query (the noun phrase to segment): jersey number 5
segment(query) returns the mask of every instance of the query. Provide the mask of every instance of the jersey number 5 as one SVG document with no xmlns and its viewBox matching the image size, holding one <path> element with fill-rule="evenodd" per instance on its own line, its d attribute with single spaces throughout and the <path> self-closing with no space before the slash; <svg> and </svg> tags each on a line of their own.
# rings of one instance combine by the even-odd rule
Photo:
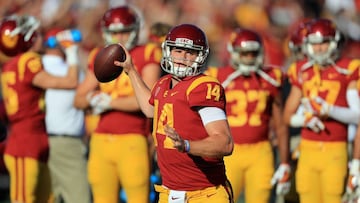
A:
<svg viewBox="0 0 360 203">
<path fill-rule="evenodd" d="M 14 85 L 16 81 L 16 76 L 15 72 L 3 72 L 1 76 L 2 90 L 6 111 L 8 115 L 12 115 L 16 113 L 18 111 L 19 105 L 18 95 L 16 91 L 12 88 L 11 89 L 11 85 Z"/>
</svg>

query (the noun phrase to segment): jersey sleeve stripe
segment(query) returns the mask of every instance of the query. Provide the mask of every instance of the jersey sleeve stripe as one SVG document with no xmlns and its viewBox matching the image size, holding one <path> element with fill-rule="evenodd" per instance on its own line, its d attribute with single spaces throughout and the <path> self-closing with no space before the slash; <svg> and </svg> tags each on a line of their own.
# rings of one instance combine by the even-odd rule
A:
<svg viewBox="0 0 360 203">
<path fill-rule="evenodd" d="M 192 90 L 196 88 L 198 86 L 203 83 L 209 82 L 213 82 L 218 83 L 220 82 L 215 78 L 208 76 L 204 76 L 206 77 L 201 77 L 193 81 L 189 87 L 186 92 L 186 96 L 188 97 Z"/>
</svg>

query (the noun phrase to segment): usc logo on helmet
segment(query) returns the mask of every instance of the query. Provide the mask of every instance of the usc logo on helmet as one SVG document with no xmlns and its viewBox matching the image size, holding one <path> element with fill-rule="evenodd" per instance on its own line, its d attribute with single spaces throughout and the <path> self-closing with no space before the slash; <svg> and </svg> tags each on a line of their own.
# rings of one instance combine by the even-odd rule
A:
<svg viewBox="0 0 360 203">
<path fill-rule="evenodd" d="M 12 49 L 13 48 L 15 48 L 18 43 L 19 40 L 19 36 L 15 35 L 16 36 L 10 36 L 10 35 L 5 33 L 4 35 L 1 35 L 1 43 L 4 47 Z"/>
<path fill-rule="evenodd" d="M 11 15 L 13 16 L 8 16 L 4 18 L 0 24 L 0 49 L 5 55 L 10 56 L 14 56 L 21 53 L 28 51 L 32 46 L 34 44 L 37 37 L 37 29 L 40 25 L 39 21 L 32 16 L 23 16 Z"/>
</svg>

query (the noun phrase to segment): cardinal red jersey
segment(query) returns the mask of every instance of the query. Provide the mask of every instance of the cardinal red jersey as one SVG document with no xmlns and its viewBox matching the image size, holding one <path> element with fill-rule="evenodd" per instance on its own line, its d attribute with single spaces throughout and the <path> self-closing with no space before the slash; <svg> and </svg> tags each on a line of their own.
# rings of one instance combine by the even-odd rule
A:
<svg viewBox="0 0 360 203">
<path fill-rule="evenodd" d="M 5 153 L 13 156 L 30 157 L 43 161 L 47 160 L 48 154 L 48 140 L 46 132 L 44 119 L 45 115 L 43 109 L 43 90 L 32 85 L 32 81 L 35 75 L 43 69 L 40 56 L 35 53 L 25 53 L 14 58 L 7 62 L 2 69 L 1 78 L 2 90 L 6 111 L 10 124 L 10 133 L 8 137 Z"/>
<path fill-rule="evenodd" d="M 240 144 L 249 143 L 256 143 L 262 141 L 268 140 L 269 122 L 272 114 L 271 110 L 274 99 L 280 92 L 280 88 L 275 86 L 254 72 L 250 76 L 239 76 L 232 80 L 225 88 L 227 103 L 227 115 L 234 141 L 234 143 Z M 220 68 L 209 68 L 206 72 L 210 75 L 217 78 L 222 83 L 236 70 L 230 66 Z M 262 70 L 280 85 L 282 84 L 282 78 L 283 74 L 279 68 L 266 67 Z"/>
<path fill-rule="evenodd" d="M 351 81 L 357 81 L 359 77 L 360 60 L 345 58 L 341 58 L 336 62 L 337 70 L 333 65 L 321 70 L 317 65 L 315 65 L 308 67 L 306 64 L 306 60 L 295 63 L 290 66 L 288 72 L 290 83 L 298 87 L 302 90 L 303 97 L 311 99 L 312 98 L 318 96 L 325 100 L 327 103 L 338 106 L 347 107 L 346 95 L 347 87 Z M 310 140 L 325 141 L 347 141 L 347 124 L 335 120 L 331 118 L 327 118 L 322 120 L 325 125 L 325 130 L 318 133 L 306 128 L 302 128 L 301 135 L 302 137 Z M 340 73 L 338 69 L 347 71 L 348 74 Z"/>
<path fill-rule="evenodd" d="M 191 155 L 186 153 L 181 153 L 174 148 L 171 140 L 165 135 L 164 126 L 168 125 L 174 128 L 183 139 L 192 140 L 200 140 L 208 137 L 197 109 L 200 107 L 217 107 L 225 110 L 225 98 L 224 91 L 219 82 L 214 78 L 203 75 L 188 77 L 179 82 L 175 87 L 171 88 L 171 75 L 166 75 L 157 82 L 152 91 L 149 103 L 153 105 L 155 110 L 153 126 L 153 134 L 157 151 L 158 164 L 162 175 L 163 184 L 169 188 L 175 190 L 196 190 L 225 183 L 226 178 L 224 164 L 222 159 L 213 159 Z"/>
<path fill-rule="evenodd" d="M 147 129 L 148 123 L 147 119 L 141 111 L 135 112 L 113 111 L 109 111 L 102 114 L 95 132 L 98 133 L 124 134 L 129 133 L 137 133 L 145 135 L 150 131 Z M 148 44 L 144 46 L 137 46 L 130 50 L 130 54 L 132 57 L 133 62 L 136 68 L 140 75 L 144 67 L 149 64 L 160 64 L 161 54 L 161 50 L 156 46 L 152 44 Z M 100 83 L 100 91 L 110 94 L 112 98 L 118 98 L 131 96 L 135 95 L 129 78 L 123 71 L 119 77 L 112 81 L 107 83 Z M 93 72 L 93 67 L 91 69 Z"/>
</svg>

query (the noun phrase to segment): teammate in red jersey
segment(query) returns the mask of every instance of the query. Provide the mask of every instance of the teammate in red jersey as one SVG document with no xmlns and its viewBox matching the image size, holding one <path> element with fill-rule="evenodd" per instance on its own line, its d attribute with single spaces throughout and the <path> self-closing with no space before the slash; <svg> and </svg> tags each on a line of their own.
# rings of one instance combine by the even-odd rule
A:
<svg viewBox="0 0 360 203">
<path fill-rule="evenodd" d="M 70 66 L 69 70 L 66 76 L 62 77 L 56 77 L 51 75 L 44 71 L 41 61 L 41 57 L 36 53 L 42 46 L 42 40 L 37 31 L 39 23 L 33 16 L 17 16 L 13 15 L 5 18 L 0 25 L 0 50 L 5 54 L 12 57 L 9 61 L 4 64 L 1 74 L 1 85 L 6 111 L 9 121 L 10 129 L 6 144 L 4 159 L 5 163 L 10 175 L 10 197 L 12 202 L 23 203 L 43 203 L 47 202 L 50 192 L 50 184 L 49 171 L 46 164 L 49 152 L 48 137 L 45 126 L 44 100 L 43 102 L 44 89 L 49 88 L 60 88 L 64 89 L 76 87 L 78 81 L 77 58 L 77 46 L 73 45 L 66 50 L 66 56 Z"/>
<path fill-rule="evenodd" d="M 289 27 L 288 38 L 288 46 L 290 53 L 286 64 L 285 65 L 286 71 L 288 71 L 288 67 L 293 63 L 295 63 L 300 60 L 302 60 L 306 57 L 305 52 L 305 43 L 304 43 L 306 36 L 308 28 L 307 28 L 309 23 L 312 19 L 302 19 L 293 25 Z M 290 125 L 289 130 L 289 141 L 290 145 L 289 147 L 291 154 L 290 164 L 292 173 L 290 178 L 291 180 L 290 192 L 283 197 L 285 201 L 294 202 L 299 202 L 299 197 L 295 187 L 296 186 L 295 181 L 295 173 L 297 166 L 297 160 L 299 156 L 299 152 L 300 136 L 301 127 L 292 128 Z M 291 89 L 291 85 L 286 73 L 282 87 L 282 92 L 284 100 L 287 98 Z M 298 113 L 303 113 L 301 109 L 304 108 L 300 106 Z M 281 198 L 280 196 L 277 198 Z"/>
<path fill-rule="evenodd" d="M 302 127 L 301 133 L 300 154 L 296 175 L 296 189 L 300 196 L 300 201 L 305 203 L 318 202 L 341 202 L 341 197 L 347 172 L 347 125 L 352 123 L 357 124 L 359 120 L 359 107 L 358 93 L 356 89 L 356 82 L 359 78 L 359 73 L 360 61 L 357 59 L 352 59 L 340 57 L 339 48 L 340 34 L 337 30 L 335 25 L 328 19 L 317 19 L 310 22 L 305 40 L 305 49 L 307 58 L 292 65 L 289 69 L 289 78 L 292 85 L 289 97 L 287 99 L 284 112 L 284 118 L 287 123 L 294 127 Z M 304 103 L 305 114 L 297 114 L 295 113 L 300 103 Z M 356 170 L 350 170 L 350 173 L 358 171 L 359 161 L 354 160 L 354 166 L 357 166 Z"/>
<path fill-rule="evenodd" d="M 96 128 L 90 139 L 90 150 L 88 166 L 89 180 L 93 193 L 94 203 L 117 203 L 119 198 L 118 194 L 121 188 L 125 191 L 127 202 L 141 202 L 145 203 L 149 201 L 149 193 L 150 165 L 147 137 L 149 133 L 149 121 L 141 111 L 136 99 L 130 80 L 126 74 L 122 73 L 119 77 L 112 81 L 107 83 L 99 83 L 96 78 L 93 71 L 93 66 L 91 66 L 83 81 L 78 87 L 75 100 L 75 106 L 82 109 L 92 108 L 95 114 L 100 114 L 100 118 Z M 101 21 L 103 36 L 106 44 L 121 43 L 129 50 L 135 65 L 141 76 L 148 86 L 152 86 L 158 79 L 161 71 L 160 66 L 161 49 L 156 45 L 152 44 L 142 45 L 138 45 L 138 38 L 140 26 L 140 19 L 133 9 L 127 6 L 123 6 L 110 9 L 105 13 Z M 93 60 L 98 50 L 91 54 L 90 64 L 93 64 Z"/>
<path fill-rule="evenodd" d="M 264 50 L 262 40 L 259 34 L 251 30 L 245 29 L 235 29 L 230 36 L 228 47 L 231 57 L 231 64 L 227 66 L 218 68 L 210 68 L 206 71 L 211 75 L 219 79 L 225 89 L 227 101 L 226 110 L 234 141 L 234 151 L 232 155 L 225 158 L 226 172 L 233 187 L 234 191 L 234 198 L 238 199 L 242 191 L 244 191 L 245 201 L 249 203 L 265 203 L 269 201 L 272 186 L 271 179 L 274 172 L 274 158 L 270 141 L 269 142 L 270 121 L 272 118 L 279 144 L 281 162 L 278 173 L 274 177 L 273 184 L 278 183 L 278 194 L 284 194 L 288 192 L 289 186 L 288 178 L 290 173 L 290 168 L 288 164 L 288 150 L 287 129 L 281 119 L 282 109 L 282 105 L 281 88 L 283 76 L 280 68 L 268 67 L 263 65 Z"/>
<path fill-rule="evenodd" d="M 288 46 L 291 53 L 290 58 L 292 59 L 291 62 L 293 62 L 299 60 L 303 60 L 306 56 L 304 52 L 305 52 L 304 41 L 306 37 L 308 26 L 311 20 L 306 18 L 307 19 L 303 19 L 295 24 L 289 32 L 289 39 Z"/>
<path fill-rule="evenodd" d="M 162 185 L 155 185 L 155 189 L 160 193 L 159 198 L 160 203 L 190 202 L 188 203 L 205 202 L 224 203 L 232 202 L 231 188 L 228 184 L 223 157 L 231 154 L 233 149 L 233 143 L 225 111 L 226 100 L 224 90 L 215 78 L 202 74 L 209 51 L 207 39 L 203 31 L 195 25 L 189 24 L 181 24 L 171 29 L 162 45 L 163 53 L 161 65 L 164 71 L 170 74 L 162 77 L 151 90 L 144 82 L 136 69 L 128 52 L 126 62 L 114 61 L 115 65 L 124 67 L 124 72 L 128 74 L 140 107 L 146 116 L 154 119 L 153 129 L 153 136 L 156 146 L 158 163 L 162 179 Z"/>
</svg>

